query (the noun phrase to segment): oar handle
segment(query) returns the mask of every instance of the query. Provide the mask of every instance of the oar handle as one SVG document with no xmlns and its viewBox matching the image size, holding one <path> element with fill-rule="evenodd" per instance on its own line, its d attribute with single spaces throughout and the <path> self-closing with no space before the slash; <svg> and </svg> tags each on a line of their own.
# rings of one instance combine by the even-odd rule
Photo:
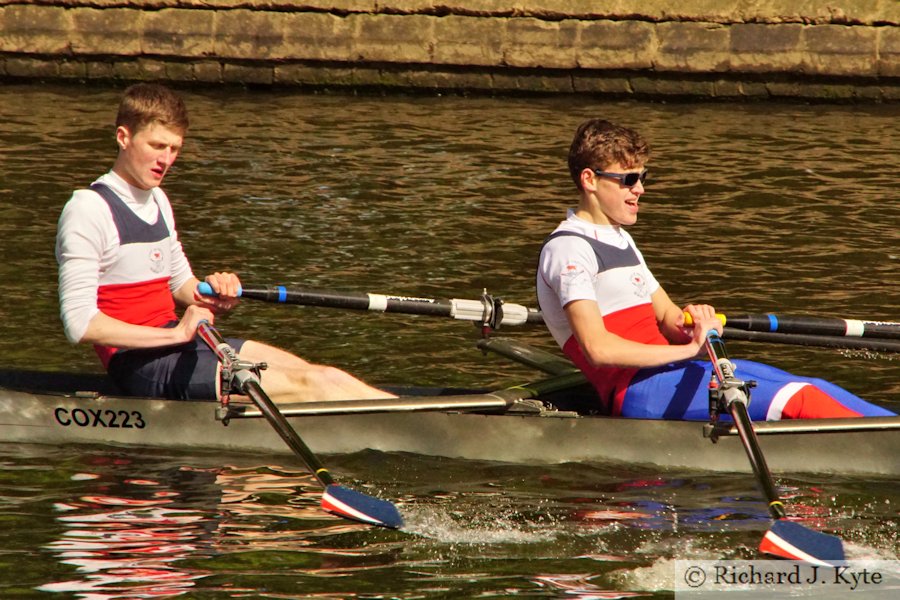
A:
<svg viewBox="0 0 900 600">
<path fill-rule="evenodd" d="M 693 326 L 694 323 L 691 314 L 685 311 L 684 313 L 684 326 Z M 726 324 L 726 316 L 721 313 L 716 313 L 716 318 L 721 322 L 723 326 Z"/>
</svg>

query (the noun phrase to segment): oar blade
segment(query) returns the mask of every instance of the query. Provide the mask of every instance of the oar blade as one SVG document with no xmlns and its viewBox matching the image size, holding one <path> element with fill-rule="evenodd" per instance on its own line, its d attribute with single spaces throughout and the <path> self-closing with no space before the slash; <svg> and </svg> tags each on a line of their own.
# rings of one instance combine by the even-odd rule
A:
<svg viewBox="0 0 900 600">
<path fill-rule="evenodd" d="M 829 564 L 846 560 L 842 541 L 835 536 L 812 530 L 794 522 L 783 520 L 777 520 L 763 538 L 759 548 L 761 552 L 780 558 L 806 562 L 814 564 Z"/>
<path fill-rule="evenodd" d="M 366 495 L 360 492 L 336 484 L 332 484 L 327 486 L 322 498 L 321 505 L 324 510 L 338 516 L 372 525 L 395 529 L 402 527 L 403 520 L 397 508 L 393 503 Z"/>
</svg>

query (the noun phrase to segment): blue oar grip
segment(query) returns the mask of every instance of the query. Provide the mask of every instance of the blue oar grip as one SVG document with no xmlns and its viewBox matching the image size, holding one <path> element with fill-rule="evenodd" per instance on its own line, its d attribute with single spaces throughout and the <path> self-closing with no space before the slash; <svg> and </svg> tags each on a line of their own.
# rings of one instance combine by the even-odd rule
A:
<svg viewBox="0 0 900 600">
<path fill-rule="evenodd" d="M 198 292 L 202 295 L 213 296 L 217 295 L 213 290 L 211 286 L 206 282 L 200 282 L 197 287 Z M 237 296 L 241 296 L 242 289 L 240 287 L 238 290 Z"/>
<path fill-rule="evenodd" d="M 778 319 L 776 315 L 772 314 L 767 315 L 769 322 L 769 332 L 778 332 Z"/>
</svg>

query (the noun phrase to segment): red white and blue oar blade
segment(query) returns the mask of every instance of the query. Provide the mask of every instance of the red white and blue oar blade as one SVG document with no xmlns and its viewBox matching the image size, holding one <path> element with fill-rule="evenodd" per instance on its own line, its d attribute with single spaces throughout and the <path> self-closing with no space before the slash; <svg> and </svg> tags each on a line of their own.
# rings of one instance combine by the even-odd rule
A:
<svg viewBox="0 0 900 600">
<path fill-rule="evenodd" d="M 364 523 L 388 528 L 397 529 L 403 526 L 403 520 L 397 508 L 393 503 L 366 495 L 351 489 L 334 484 L 330 484 L 326 488 L 322 498 L 321 505 L 324 510 L 339 516 Z"/>
<path fill-rule="evenodd" d="M 806 562 L 813 564 L 825 565 L 845 561 L 845 555 L 842 542 L 838 537 L 809 529 L 797 523 L 784 520 L 777 520 L 763 538 L 759 548 L 761 552 L 780 558 Z"/>
</svg>

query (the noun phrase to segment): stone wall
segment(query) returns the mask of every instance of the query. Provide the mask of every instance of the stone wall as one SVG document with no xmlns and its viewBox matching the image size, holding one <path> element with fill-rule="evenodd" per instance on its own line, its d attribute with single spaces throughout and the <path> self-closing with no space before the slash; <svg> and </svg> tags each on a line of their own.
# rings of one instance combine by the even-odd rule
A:
<svg viewBox="0 0 900 600">
<path fill-rule="evenodd" d="M 592 0 L 300 0 L 0 0 L 0 79 L 162 81 L 293 86 L 481 91 L 490 93 L 539 92 L 654 97 L 787 97 L 867 101 L 900 101 L 900 0 Z"/>
</svg>

